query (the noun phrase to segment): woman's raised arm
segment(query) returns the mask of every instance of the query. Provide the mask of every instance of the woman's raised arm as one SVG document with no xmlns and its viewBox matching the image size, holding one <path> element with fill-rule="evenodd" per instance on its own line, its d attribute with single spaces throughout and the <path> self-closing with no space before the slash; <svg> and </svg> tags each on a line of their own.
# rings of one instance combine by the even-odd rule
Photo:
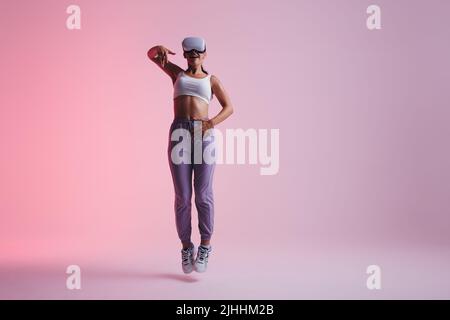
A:
<svg viewBox="0 0 450 320">
<path fill-rule="evenodd" d="M 148 58 L 160 67 L 164 72 L 170 76 L 173 82 L 176 80 L 177 74 L 183 69 L 169 61 L 168 54 L 176 55 L 176 53 L 172 51 L 161 45 L 157 45 L 148 50 L 147 54 Z"/>
</svg>

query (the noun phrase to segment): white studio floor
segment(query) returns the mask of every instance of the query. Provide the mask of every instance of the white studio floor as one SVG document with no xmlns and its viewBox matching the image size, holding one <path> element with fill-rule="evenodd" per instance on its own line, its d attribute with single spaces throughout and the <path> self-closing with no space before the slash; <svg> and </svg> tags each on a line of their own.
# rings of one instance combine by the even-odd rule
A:
<svg viewBox="0 0 450 320">
<path fill-rule="evenodd" d="M 323 250 L 313 253 L 285 246 L 259 249 L 241 247 L 240 251 L 225 249 L 216 244 L 210 259 L 207 273 L 201 274 L 195 273 L 183 275 L 180 265 L 180 256 L 174 247 L 174 252 L 162 251 L 157 254 L 139 258 L 126 264 L 109 261 L 106 269 L 104 261 L 81 264 L 81 290 L 67 290 L 66 283 L 65 263 L 60 262 L 43 261 L 31 263 L 2 263 L 0 267 L 0 299 L 7 299 L 450 299 L 450 252 L 431 248 L 407 249 L 350 250 Z M 369 290 L 366 286 L 367 277 L 366 268 L 373 263 L 381 267 L 381 290 Z"/>
</svg>

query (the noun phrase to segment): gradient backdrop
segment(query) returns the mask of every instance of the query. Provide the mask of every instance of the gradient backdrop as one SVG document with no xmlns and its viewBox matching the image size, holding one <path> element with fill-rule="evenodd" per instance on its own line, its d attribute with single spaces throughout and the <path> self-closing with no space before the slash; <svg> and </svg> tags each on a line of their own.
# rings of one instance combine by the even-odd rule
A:
<svg viewBox="0 0 450 320">
<path fill-rule="evenodd" d="M 203 1 L 48 0 L 34 1 L 14 0 L 0 3 L 1 72 L 0 77 L 0 298 L 180 298 L 184 299 L 233 298 L 450 298 L 450 211 L 449 88 L 450 74 L 449 1 L 320 0 L 296 1 Z M 214 183 L 216 210 L 213 250 L 207 274 L 182 275 L 173 208 L 173 188 L 166 155 L 168 129 L 172 118 L 172 80 L 145 56 L 150 47 L 161 44 L 176 52 L 171 61 L 186 69 L 181 47 L 182 38 L 192 35 L 202 36 L 207 40 L 208 56 L 204 68 L 220 79 L 230 96 L 236 112 L 217 128 L 280 129 L 280 170 L 276 176 L 260 176 L 259 165 L 218 165 Z M 74 263 L 82 268 L 82 290 L 72 291 L 65 289 L 65 267 Z M 377 263 L 382 269 L 382 290 L 373 291 L 366 289 L 366 266 Z M 371 31 L 366 28 L 366 8 L 373 3 L 381 7 L 382 30 Z M 81 30 L 66 29 L 67 7 L 72 4 L 81 6 Z M 197 213 L 193 206 L 193 238 L 198 245 Z M 219 113 L 220 105 L 214 97 L 209 116 Z"/>
</svg>

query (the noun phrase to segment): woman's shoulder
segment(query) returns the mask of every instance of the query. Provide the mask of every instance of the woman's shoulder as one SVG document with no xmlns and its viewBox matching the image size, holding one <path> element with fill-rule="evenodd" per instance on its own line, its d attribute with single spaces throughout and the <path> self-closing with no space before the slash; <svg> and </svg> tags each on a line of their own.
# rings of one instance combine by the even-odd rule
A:
<svg viewBox="0 0 450 320">
<path fill-rule="evenodd" d="M 217 75 L 216 74 L 212 74 L 211 73 L 210 78 L 211 85 L 219 85 L 220 83 L 220 81 Z"/>
<path fill-rule="evenodd" d="M 210 77 L 211 82 L 217 82 L 219 79 L 218 78 L 215 74 L 211 74 L 209 75 Z"/>
</svg>

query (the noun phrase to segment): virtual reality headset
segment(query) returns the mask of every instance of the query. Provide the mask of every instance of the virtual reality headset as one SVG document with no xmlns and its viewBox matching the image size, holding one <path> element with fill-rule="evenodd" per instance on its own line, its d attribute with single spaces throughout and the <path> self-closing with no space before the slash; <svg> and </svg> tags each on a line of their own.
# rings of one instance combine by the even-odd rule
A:
<svg viewBox="0 0 450 320">
<path fill-rule="evenodd" d="M 184 52 L 189 52 L 194 50 L 200 53 L 204 53 L 206 50 L 206 43 L 204 39 L 199 37 L 187 37 L 182 41 L 182 45 Z"/>
</svg>

